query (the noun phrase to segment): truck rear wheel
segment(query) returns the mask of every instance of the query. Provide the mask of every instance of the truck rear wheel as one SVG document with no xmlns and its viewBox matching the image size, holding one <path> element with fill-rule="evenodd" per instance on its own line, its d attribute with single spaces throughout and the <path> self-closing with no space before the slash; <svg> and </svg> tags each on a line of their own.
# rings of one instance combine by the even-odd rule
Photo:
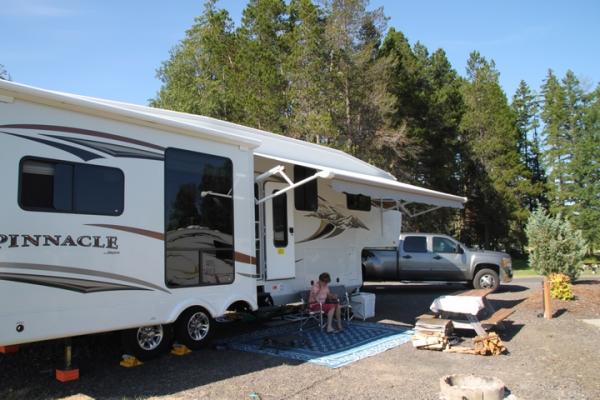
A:
<svg viewBox="0 0 600 400">
<path fill-rule="evenodd" d="M 171 325 L 154 325 L 130 329 L 122 332 L 122 341 L 124 349 L 126 353 L 134 356 L 142 361 L 154 358 L 169 350 L 172 344 L 173 334 Z"/>
<path fill-rule="evenodd" d="M 182 313 L 175 324 L 175 333 L 176 339 L 179 343 L 184 345 L 191 349 L 198 349 L 204 346 L 207 342 L 212 333 L 214 326 L 214 321 L 206 310 L 199 308 L 191 308 Z"/>
<path fill-rule="evenodd" d="M 499 277 L 497 272 L 491 269 L 483 268 L 476 273 L 474 277 L 472 282 L 474 288 L 479 289 L 491 289 L 496 290 L 499 285 Z"/>
</svg>

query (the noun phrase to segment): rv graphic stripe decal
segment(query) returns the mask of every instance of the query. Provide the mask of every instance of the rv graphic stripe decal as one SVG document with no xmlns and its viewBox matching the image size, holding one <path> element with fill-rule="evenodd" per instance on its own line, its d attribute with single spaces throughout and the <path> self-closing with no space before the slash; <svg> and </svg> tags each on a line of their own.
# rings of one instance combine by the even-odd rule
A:
<svg viewBox="0 0 600 400">
<path fill-rule="evenodd" d="M 323 198 L 319 196 L 318 208 L 317 211 L 306 214 L 307 217 L 315 218 L 320 220 L 320 225 L 312 235 L 302 240 L 297 242 L 298 244 L 320 239 L 327 239 L 335 237 L 350 229 L 361 229 L 370 230 L 358 217 L 351 215 L 345 215 L 335 207 L 331 205 Z"/>
<path fill-rule="evenodd" d="M 74 127 L 38 124 L 10 124 L 6 125 L 0 125 L 0 128 L 28 129 L 31 130 L 41 130 L 73 133 L 90 136 L 97 137 L 119 141 L 142 146 L 161 151 L 165 151 L 165 148 L 151 143 L 119 135 L 103 132 L 79 128 Z"/>
<path fill-rule="evenodd" d="M 151 289 L 132 286 L 128 286 L 114 283 L 74 278 L 69 278 L 53 276 L 10 273 L 0 273 L 0 280 L 10 281 L 52 287 L 82 293 L 91 293 L 122 290 L 151 290 Z"/>
<path fill-rule="evenodd" d="M 144 287 L 148 290 L 153 289 L 161 291 L 170 294 L 170 292 L 162 287 L 139 279 L 122 275 L 89 269 L 70 267 L 51 265 L 22 263 L 0 262 L 0 270 L 13 269 L 25 269 L 39 271 L 81 275 L 107 279 L 117 280 L 125 283 L 139 285 Z"/>
<path fill-rule="evenodd" d="M 254 278 L 260 278 L 260 275 L 258 274 L 252 274 L 240 272 L 237 272 L 237 274 L 245 277 Z"/>
<path fill-rule="evenodd" d="M 164 234 L 160 232 L 153 231 L 134 227 L 120 225 L 106 224 L 84 224 L 87 226 L 91 226 L 112 229 L 123 231 L 140 235 L 160 240 L 164 240 Z"/>
<path fill-rule="evenodd" d="M 246 254 L 238 252 L 235 252 L 234 257 L 235 257 L 235 261 L 238 262 L 255 265 L 256 263 L 256 258 Z"/>
<path fill-rule="evenodd" d="M 88 147 L 93 149 L 110 155 L 114 157 L 133 158 L 156 160 L 163 160 L 164 158 L 163 154 L 120 145 L 110 143 L 106 143 L 92 140 L 73 138 L 56 135 L 43 135 L 56 139 L 61 140 Z"/>
<path fill-rule="evenodd" d="M 1 131 L 1 132 L 12 136 L 19 137 L 24 139 L 33 141 L 57 148 L 72 154 L 78 157 L 84 161 L 87 161 L 95 159 L 100 159 L 104 157 L 94 153 L 75 147 L 61 143 L 58 143 L 43 139 L 39 138 L 22 135 Z"/>
</svg>

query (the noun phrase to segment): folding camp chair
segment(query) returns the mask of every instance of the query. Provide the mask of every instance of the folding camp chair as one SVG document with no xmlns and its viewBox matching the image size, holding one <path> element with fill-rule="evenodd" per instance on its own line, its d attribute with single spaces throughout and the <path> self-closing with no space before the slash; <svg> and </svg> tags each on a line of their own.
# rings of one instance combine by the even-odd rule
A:
<svg viewBox="0 0 600 400">
<path fill-rule="evenodd" d="M 322 308 L 322 303 L 318 303 L 320 308 L 316 309 L 310 309 L 309 303 L 310 291 L 303 291 L 300 293 L 301 307 L 301 313 L 299 318 L 300 324 L 299 330 L 302 331 L 305 325 L 311 321 L 315 321 L 318 325 L 322 331 L 325 325 L 324 318 L 324 312 Z"/>
<path fill-rule="evenodd" d="M 349 295 L 344 285 L 337 285 L 335 286 L 330 286 L 329 288 L 331 293 L 337 296 L 342 313 L 342 318 L 349 322 L 353 317 L 351 312 L 352 308 Z"/>
</svg>

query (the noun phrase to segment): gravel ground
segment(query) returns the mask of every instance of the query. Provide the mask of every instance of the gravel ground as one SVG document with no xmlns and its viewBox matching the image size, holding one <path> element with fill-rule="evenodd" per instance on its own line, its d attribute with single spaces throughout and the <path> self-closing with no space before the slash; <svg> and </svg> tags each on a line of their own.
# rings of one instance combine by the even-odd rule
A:
<svg viewBox="0 0 600 400">
<path fill-rule="evenodd" d="M 503 380 L 512 393 L 520 399 L 600 399 L 600 356 L 600 329 L 580 320 L 600 318 L 600 281 L 591 280 L 575 285 L 576 301 L 568 304 L 556 303 L 554 307 L 557 317 L 549 322 L 538 317 L 541 310 L 539 278 L 515 280 L 490 297 L 496 307 L 516 307 L 517 311 L 501 336 L 511 354 L 495 357 L 488 357 L 415 350 L 409 343 L 335 370 L 311 364 L 235 351 L 207 349 L 182 357 L 166 356 L 133 369 L 118 367 L 119 354 L 118 335 L 97 335 L 77 338 L 74 343 L 78 362 L 82 375 L 80 380 L 66 384 L 57 383 L 52 377 L 53 368 L 60 359 L 61 342 L 49 342 L 25 346 L 16 354 L 0 356 L 0 399 L 65 398 L 75 399 L 100 398 L 248 399 L 253 391 L 263 399 L 301 399 L 318 397 L 324 399 L 438 399 L 439 377 L 453 373 L 471 373 L 497 377 Z M 409 285 L 393 283 L 367 284 L 366 289 L 377 294 L 377 321 L 412 326 L 415 316 L 425 312 L 434 297 L 463 288 L 459 285 Z M 248 330 L 256 327 L 246 324 L 236 327 L 229 325 L 228 329 Z M 464 331 L 467 340 L 473 336 Z"/>
</svg>

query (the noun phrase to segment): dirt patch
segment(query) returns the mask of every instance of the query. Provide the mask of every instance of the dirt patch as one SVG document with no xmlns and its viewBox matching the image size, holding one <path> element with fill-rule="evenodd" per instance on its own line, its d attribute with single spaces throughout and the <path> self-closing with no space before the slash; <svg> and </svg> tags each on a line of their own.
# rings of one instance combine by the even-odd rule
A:
<svg viewBox="0 0 600 400">
<path fill-rule="evenodd" d="M 600 281 L 590 280 L 577 281 L 573 286 L 574 300 L 567 301 L 552 299 L 552 310 L 557 318 L 567 312 L 578 318 L 595 318 L 600 317 Z M 541 313 L 543 309 L 543 295 L 541 286 L 536 290 L 534 287 L 530 296 L 521 306 L 524 310 L 539 310 Z"/>
<path fill-rule="evenodd" d="M 564 305 L 557 303 L 555 308 L 570 307 L 560 318 L 549 320 L 536 317 L 541 311 L 541 291 L 540 278 L 514 280 L 489 297 L 496 308 L 517 308 L 500 335 L 510 354 L 499 356 L 476 356 L 414 349 L 409 343 L 338 369 L 331 369 L 313 364 L 252 353 L 206 348 L 182 357 L 167 355 L 132 369 L 119 367 L 119 336 L 114 334 L 86 336 L 73 340 L 77 363 L 81 369 L 81 380 L 65 384 L 57 383 L 52 376 L 53 369 L 61 359 L 61 342 L 47 342 L 23 347 L 20 353 L 0 356 L 0 399 L 53 399 L 66 397 L 104 399 L 247 399 L 255 391 L 263 400 L 316 398 L 323 399 L 384 399 L 437 400 L 440 387 L 440 377 L 450 374 L 472 374 L 500 379 L 518 399 L 600 399 L 599 359 L 600 329 L 580 320 L 597 318 L 600 284 L 581 282 L 575 286 L 576 301 Z M 434 298 L 466 288 L 456 285 L 423 285 L 377 284 L 366 288 L 377 295 L 377 317 L 372 320 L 405 325 L 414 325 L 415 317 L 427 310 Z M 473 332 L 466 331 L 460 333 L 467 341 L 473 337 Z M 260 329 L 260 325 L 247 325 L 245 329 Z"/>
</svg>

